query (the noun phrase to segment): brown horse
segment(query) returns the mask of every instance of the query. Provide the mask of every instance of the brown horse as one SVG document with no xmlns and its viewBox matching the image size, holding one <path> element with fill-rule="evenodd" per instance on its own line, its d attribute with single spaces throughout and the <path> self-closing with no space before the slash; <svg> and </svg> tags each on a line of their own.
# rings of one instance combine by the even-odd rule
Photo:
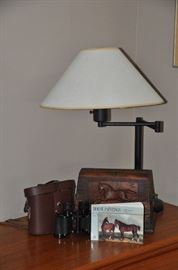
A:
<svg viewBox="0 0 178 270">
<path fill-rule="evenodd" d="M 138 226 L 134 224 L 126 224 L 122 222 L 119 220 L 115 219 L 114 225 L 115 227 L 118 226 L 119 228 L 119 230 L 121 234 L 121 240 L 125 239 L 124 238 L 124 232 L 132 232 L 132 237 L 133 235 L 132 239 L 133 241 L 136 237 L 136 241 L 139 237 L 139 236 L 137 232 L 139 229 L 140 231 L 140 226 Z"/>
<path fill-rule="evenodd" d="M 107 217 L 105 218 L 104 219 L 101 226 L 102 233 L 105 238 L 109 237 L 107 238 L 110 238 L 108 239 L 113 238 L 114 234 L 115 225 L 114 224 L 109 222 Z"/>
<path fill-rule="evenodd" d="M 137 199 L 137 194 L 136 192 L 129 189 L 115 189 L 110 185 L 107 183 L 99 183 L 98 188 L 99 192 L 101 196 L 100 197 L 101 201 L 108 202 L 126 202 L 130 201 L 130 198 L 132 198 L 132 201 L 136 201 Z"/>
</svg>

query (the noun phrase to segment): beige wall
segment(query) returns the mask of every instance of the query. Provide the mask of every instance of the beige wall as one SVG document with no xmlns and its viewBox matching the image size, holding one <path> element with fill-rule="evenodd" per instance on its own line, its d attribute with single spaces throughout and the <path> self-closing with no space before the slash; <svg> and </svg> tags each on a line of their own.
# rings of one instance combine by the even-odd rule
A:
<svg viewBox="0 0 178 270">
<path fill-rule="evenodd" d="M 178 95 L 178 70 L 172 67 L 174 16 L 174 0 L 53 0 L 14 0 L 10 1 L 0 1 L 0 128 L 0 219 L 23 215 L 23 208 L 24 200 L 23 189 L 52 179 L 63 179 L 72 178 L 77 179 L 80 168 L 85 167 L 108 167 L 133 168 L 133 130 L 129 128 L 97 128 L 88 111 L 53 111 L 41 109 L 39 105 L 43 99 L 58 79 L 67 66 L 81 48 L 115 46 L 124 48 L 131 57 L 135 60 L 168 100 L 168 104 L 160 107 L 131 110 L 114 110 L 113 115 L 113 120 L 132 120 L 137 116 L 143 116 L 149 120 L 165 120 L 165 134 L 157 134 L 145 129 L 145 168 L 153 168 L 156 189 L 162 199 L 178 204 L 177 163 L 178 159 L 177 138 L 177 110 L 176 106 Z"/>
</svg>

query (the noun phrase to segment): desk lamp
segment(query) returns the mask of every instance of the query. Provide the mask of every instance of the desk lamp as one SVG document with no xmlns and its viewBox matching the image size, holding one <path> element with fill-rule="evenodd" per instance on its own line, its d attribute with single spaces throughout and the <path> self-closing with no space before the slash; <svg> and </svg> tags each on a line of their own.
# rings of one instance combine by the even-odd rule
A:
<svg viewBox="0 0 178 270">
<path fill-rule="evenodd" d="M 163 132 L 163 122 L 161 121 L 148 122 L 139 117 L 136 118 L 136 122 L 111 122 L 111 109 L 118 108 L 124 108 L 139 107 L 162 104 L 166 102 L 166 101 L 156 88 L 130 58 L 122 48 L 97 48 L 95 49 L 88 49 L 80 51 L 63 75 L 41 104 L 41 107 L 56 109 L 88 109 L 93 115 L 93 120 L 98 123 L 98 127 L 115 126 L 131 126 L 135 127 L 135 163 L 134 167 L 137 171 L 143 169 L 143 130 L 145 126 L 150 128 L 157 132 Z"/>
<path fill-rule="evenodd" d="M 111 109 L 116 108 L 127 108 L 162 104 L 166 102 L 164 98 L 153 85 L 139 69 L 136 65 L 122 49 L 114 48 L 99 48 L 97 49 L 89 49 L 80 51 L 79 53 L 52 90 L 42 103 L 41 106 L 46 108 L 61 109 L 89 109 L 93 114 L 93 119 L 97 122 L 99 127 L 114 126 L 135 126 L 135 169 L 140 171 L 143 167 L 143 130 L 144 126 L 151 128 L 156 132 L 163 132 L 163 121 L 148 122 L 139 117 L 136 118 L 136 122 L 111 122 Z"/>
</svg>

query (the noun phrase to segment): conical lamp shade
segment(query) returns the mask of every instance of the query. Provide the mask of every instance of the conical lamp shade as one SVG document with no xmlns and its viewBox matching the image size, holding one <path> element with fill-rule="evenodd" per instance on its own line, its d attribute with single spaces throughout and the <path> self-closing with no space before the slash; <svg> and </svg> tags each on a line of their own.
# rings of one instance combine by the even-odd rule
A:
<svg viewBox="0 0 178 270">
<path fill-rule="evenodd" d="M 103 48 L 101 49 L 89 49 L 80 51 L 79 53 L 46 98 L 41 105 L 43 107 L 59 109 L 89 109 L 112 108 L 122 108 L 142 106 L 155 105 L 165 103 L 164 98 L 156 91 L 154 86 L 145 78 L 128 58 L 122 50 L 117 48 Z"/>
</svg>

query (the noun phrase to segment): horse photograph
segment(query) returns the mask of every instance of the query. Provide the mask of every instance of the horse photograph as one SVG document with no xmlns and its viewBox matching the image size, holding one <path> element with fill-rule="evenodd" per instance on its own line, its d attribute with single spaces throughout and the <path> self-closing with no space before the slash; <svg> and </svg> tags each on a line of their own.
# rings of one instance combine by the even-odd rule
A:
<svg viewBox="0 0 178 270">
<path fill-rule="evenodd" d="M 105 240 L 125 242 L 134 242 L 143 243 L 143 229 L 141 232 L 141 228 L 140 225 L 137 225 L 133 223 L 128 223 L 123 222 L 118 219 L 111 216 L 109 220 L 108 217 L 104 217 L 101 223 L 99 235 L 100 240 Z"/>
<path fill-rule="evenodd" d="M 117 219 L 116 218 L 114 222 L 114 226 L 116 229 L 117 227 L 120 232 L 120 239 L 123 240 L 124 240 L 125 236 L 125 232 L 127 235 L 127 239 L 133 241 L 138 241 L 140 240 L 139 236 L 138 231 L 140 231 L 140 226 L 133 224 L 128 224 L 124 223 Z"/>
<path fill-rule="evenodd" d="M 108 220 L 108 217 L 105 217 L 101 225 L 101 237 L 107 239 L 107 238 L 109 239 L 113 239 L 114 237 L 114 232 L 115 226 L 112 222 L 111 224 Z"/>
<path fill-rule="evenodd" d="M 137 244 L 143 244 L 144 232 L 144 205 L 140 202 L 134 202 L 130 203 L 121 203 L 99 204 L 93 204 L 91 207 L 91 240 L 109 241 L 118 242 L 127 242 Z"/>
</svg>

